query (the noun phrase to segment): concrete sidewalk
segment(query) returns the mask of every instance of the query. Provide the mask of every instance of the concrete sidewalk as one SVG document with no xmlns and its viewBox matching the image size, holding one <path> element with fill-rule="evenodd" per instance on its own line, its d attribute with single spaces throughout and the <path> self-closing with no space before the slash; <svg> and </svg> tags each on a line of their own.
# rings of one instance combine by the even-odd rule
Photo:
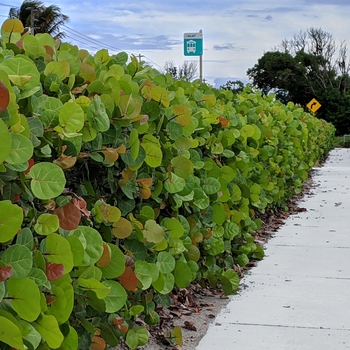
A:
<svg viewBox="0 0 350 350">
<path fill-rule="evenodd" d="M 323 167 L 313 169 L 314 189 L 298 204 L 308 210 L 289 217 L 273 238 L 266 245 L 266 257 L 254 267 L 242 281 L 243 287 L 239 294 L 232 297 L 226 308 L 222 310 L 210 326 L 207 333 L 198 345 L 197 350 L 229 350 L 233 349 L 244 350 L 297 350 L 337 350 L 350 349 L 350 149 L 334 149 Z"/>
</svg>

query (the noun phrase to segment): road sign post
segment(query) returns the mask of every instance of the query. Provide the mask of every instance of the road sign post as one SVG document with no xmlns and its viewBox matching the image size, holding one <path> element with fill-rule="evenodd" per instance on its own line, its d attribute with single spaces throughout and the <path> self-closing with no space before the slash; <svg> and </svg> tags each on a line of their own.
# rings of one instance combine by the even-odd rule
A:
<svg viewBox="0 0 350 350">
<path fill-rule="evenodd" d="M 202 66 L 203 44 L 203 34 L 201 29 L 198 33 L 185 33 L 184 36 L 184 55 L 187 56 L 198 56 L 201 58 L 199 59 L 200 65 L 200 81 L 202 84 Z"/>
<path fill-rule="evenodd" d="M 307 105 L 308 109 L 312 112 L 315 113 L 321 106 L 321 105 L 314 97 Z"/>
</svg>

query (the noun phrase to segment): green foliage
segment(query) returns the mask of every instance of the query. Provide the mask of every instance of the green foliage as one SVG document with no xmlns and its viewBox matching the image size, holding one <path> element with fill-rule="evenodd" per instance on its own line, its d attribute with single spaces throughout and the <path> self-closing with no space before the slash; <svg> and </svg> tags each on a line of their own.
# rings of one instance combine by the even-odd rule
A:
<svg viewBox="0 0 350 350">
<path fill-rule="evenodd" d="M 228 295 L 238 288 L 239 279 L 234 270 L 235 263 L 243 266 L 252 258 L 263 258 L 263 249 L 254 243 L 252 233 L 262 225 L 255 214 L 276 206 L 283 207 L 290 196 L 300 190 L 308 172 L 319 158 L 324 157 L 332 146 L 333 126 L 308 114 L 292 103 L 285 105 L 248 88 L 238 95 L 195 82 L 177 81 L 139 63 L 136 58 L 124 53 L 110 56 L 104 49 L 93 56 L 66 43 L 56 48 L 55 42 L 36 34 L 38 51 L 33 49 L 33 40 L 13 51 L 7 47 L 9 36 L 5 34 L 0 51 L 0 93 L 10 97 L 0 105 L 0 135 L 8 144 L 0 147 L 0 320 L 1 324 L 0 343 L 20 349 L 31 348 L 87 349 L 93 344 L 116 346 L 121 336 L 132 350 L 148 342 L 148 330 L 134 322 L 138 314 L 149 326 L 159 322 L 156 303 L 169 308 L 171 301 L 168 295 L 175 287 L 186 288 L 194 279 L 217 286 L 218 282 Z M 168 337 L 182 345 L 181 329 L 175 329 Z"/>
</svg>

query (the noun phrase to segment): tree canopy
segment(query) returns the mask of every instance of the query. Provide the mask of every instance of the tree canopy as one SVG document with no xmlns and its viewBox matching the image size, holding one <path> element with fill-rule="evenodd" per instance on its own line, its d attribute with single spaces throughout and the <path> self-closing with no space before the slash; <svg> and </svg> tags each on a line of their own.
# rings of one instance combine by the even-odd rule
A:
<svg viewBox="0 0 350 350">
<path fill-rule="evenodd" d="M 332 35 L 320 29 L 310 28 L 305 32 L 301 32 L 291 40 L 284 40 L 279 47 L 265 53 L 252 68 L 248 69 L 247 74 L 254 86 L 262 90 L 266 94 L 272 92 L 276 94 L 276 98 L 285 103 L 291 101 L 305 106 L 312 98 L 316 98 L 322 105 L 318 113 L 319 117 L 331 122 L 336 126 L 338 134 L 350 133 L 350 121 L 347 121 L 347 115 L 350 110 L 350 99 L 348 95 L 350 87 L 350 66 L 347 57 L 347 45 L 342 41 L 338 46 Z"/>
<path fill-rule="evenodd" d="M 62 14 L 60 8 L 56 5 L 45 6 L 43 2 L 38 0 L 25 0 L 20 7 L 14 7 L 10 9 L 9 14 L 9 18 L 15 18 L 20 19 L 24 27 L 31 27 L 33 22 L 34 24 L 35 33 L 48 33 L 56 39 L 64 37 L 64 33 L 60 31 L 60 26 L 64 25 L 70 18 L 66 15 Z"/>
</svg>

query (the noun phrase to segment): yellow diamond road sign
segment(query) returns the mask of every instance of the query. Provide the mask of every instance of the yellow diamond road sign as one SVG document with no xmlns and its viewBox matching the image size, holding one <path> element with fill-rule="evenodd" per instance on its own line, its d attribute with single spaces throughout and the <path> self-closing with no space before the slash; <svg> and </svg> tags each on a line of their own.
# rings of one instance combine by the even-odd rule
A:
<svg viewBox="0 0 350 350">
<path fill-rule="evenodd" d="M 321 106 L 321 105 L 314 97 L 307 105 L 307 106 L 310 110 L 311 112 L 315 113 Z"/>
</svg>

